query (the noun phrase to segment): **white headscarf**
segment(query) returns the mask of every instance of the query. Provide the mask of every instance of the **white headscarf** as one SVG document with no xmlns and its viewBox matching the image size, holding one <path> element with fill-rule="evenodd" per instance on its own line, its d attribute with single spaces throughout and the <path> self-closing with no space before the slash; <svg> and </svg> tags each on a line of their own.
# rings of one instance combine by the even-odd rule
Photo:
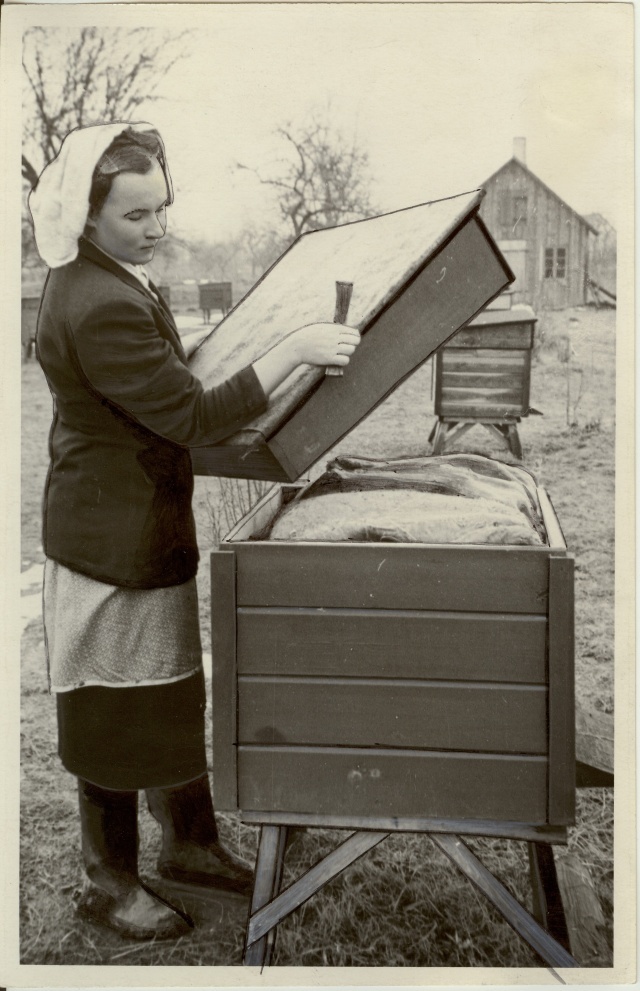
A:
<svg viewBox="0 0 640 991">
<path fill-rule="evenodd" d="M 29 195 L 29 207 L 33 218 L 35 238 L 39 254 L 50 268 L 60 267 L 74 260 L 78 253 L 78 240 L 84 231 L 89 211 L 89 198 L 94 169 L 104 152 L 121 133 L 129 128 L 137 132 L 156 131 L 152 124 L 144 122 L 133 123 L 119 122 L 92 125 L 75 129 L 66 136 L 56 158 L 45 167 L 34 190 Z M 169 196 L 172 199 L 171 181 L 160 137 Z"/>
</svg>

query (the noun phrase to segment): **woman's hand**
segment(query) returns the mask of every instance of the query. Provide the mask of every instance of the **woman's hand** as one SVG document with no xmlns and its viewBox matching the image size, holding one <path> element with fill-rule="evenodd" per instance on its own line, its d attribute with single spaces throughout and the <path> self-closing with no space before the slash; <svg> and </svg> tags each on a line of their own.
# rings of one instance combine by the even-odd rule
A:
<svg viewBox="0 0 640 991">
<path fill-rule="evenodd" d="M 315 323 L 302 327 L 290 334 L 254 363 L 253 367 L 265 393 L 269 396 L 300 364 L 308 364 L 316 366 L 346 366 L 361 340 L 358 330 L 345 325 L 333 323 Z"/>
<path fill-rule="evenodd" d="M 360 335 L 357 330 L 348 326 L 334 323 L 315 323 L 300 328 L 282 342 L 289 345 L 291 355 L 296 364 L 307 364 L 324 366 L 331 365 L 346 366 L 360 341 Z"/>
</svg>

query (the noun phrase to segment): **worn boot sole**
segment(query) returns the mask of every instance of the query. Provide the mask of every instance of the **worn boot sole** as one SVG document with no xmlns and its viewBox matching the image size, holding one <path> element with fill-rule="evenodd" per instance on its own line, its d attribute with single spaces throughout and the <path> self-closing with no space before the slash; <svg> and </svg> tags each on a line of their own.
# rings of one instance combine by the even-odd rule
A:
<svg viewBox="0 0 640 991">
<path fill-rule="evenodd" d="M 177 882 L 205 887 L 213 887 L 246 895 L 250 895 L 253 889 L 254 879 L 251 873 L 248 878 L 231 878 L 221 874 L 187 869 L 170 862 L 158 864 L 158 871 L 161 877 Z"/>
<path fill-rule="evenodd" d="M 117 932 L 124 938 L 143 941 L 176 939 L 189 933 L 194 927 L 193 921 L 142 882 L 141 887 L 155 899 L 171 909 L 173 914 L 163 923 L 154 927 L 140 926 L 119 917 L 117 913 L 121 905 L 120 900 L 92 883 L 82 892 L 76 907 L 77 914 L 82 918 Z"/>
</svg>

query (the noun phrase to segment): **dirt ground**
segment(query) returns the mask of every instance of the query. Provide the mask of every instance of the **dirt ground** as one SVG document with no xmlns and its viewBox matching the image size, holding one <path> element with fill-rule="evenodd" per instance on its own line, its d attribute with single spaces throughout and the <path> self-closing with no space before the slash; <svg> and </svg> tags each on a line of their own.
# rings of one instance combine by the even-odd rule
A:
<svg viewBox="0 0 640 991">
<path fill-rule="evenodd" d="M 40 505 L 47 464 L 47 436 L 51 410 L 50 396 L 38 366 L 31 360 L 22 368 L 22 565 L 23 595 L 21 812 L 21 958 L 23 963 L 87 963 L 228 965 L 240 963 L 246 903 L 233 895 L 207 907 L 199 934 L 169 947 L 129 946 L 76 920 L 69 908 L 81 876 L 74 781 L 60 766 L 56 751 L 55 703 L 47 691 L 42 624 L 39 613 L 39 567 L 44 560 L 40 532 Z M 576 692 L 579 706 L 612 714 L 614 695 L 614 563 L 615 311 L 584 308 L 542 315 L 537 329 L 538 344 L 532 374 L 531 405 L 544 415 L 530 415 L 520 426 L 525 463 L 549 491 L 569 547 L 576 557 Z M 535 959 L 489 908 L 418 839 L 395 837 L 388 851 L 359 864 L 281 926 L 274 964 L 332 966 L 535 966 Z M 431 364 L 420 369 L 330 453 L 354 453 L 372 457 L 428 454 L 433 415 Z M 588 863 L 605 917 L 605 933 L 611 952 L 613 908 L 612 793 L 602 788 L 579 793 L 578 823 L 570 833 L 569 849 Z M 194 502 L 203 562 L 199 579 L 204 650 L 210 650 L 207 554 L 213 544 L 218 481 L 198 478 Z M 506 884 L 526 904 L 529 897 L 524 844 L 479 844 Z M 232 816 L 221 816 L 222 832 L 248 858 L 255 852 L 256 832 Z M 487 432 L 476 426 L 459 448 L 511 460 L 506 448 L 495 446 Z M 152 877 L 157 835 L 148 815 L 141 813 L 141 859 L 143 872 Z M 327 837 L 297 839 L 294 856 L 312 862 Z"/>
</svg>

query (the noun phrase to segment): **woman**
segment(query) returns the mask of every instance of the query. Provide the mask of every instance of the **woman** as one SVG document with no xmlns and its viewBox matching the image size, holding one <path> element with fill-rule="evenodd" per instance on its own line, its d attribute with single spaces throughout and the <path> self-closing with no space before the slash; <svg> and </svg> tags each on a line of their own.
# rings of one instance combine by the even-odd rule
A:
<svg viewBox="0 0 640 991">
<path fill-rule="evenodd" d="M 172 187 L 160 135 L 148 124 L 112 123 L 77 129 L 68 135 L 57 158 L 44 171 L 30 201 L 38 250 L 49 267 L 38 320 L 37 352 L 55 402 L 43 512 L 45 564 L 44 613 L 50 685 L 57 698 L 59 752 L 65 768 L 78 777 L 82 847 L 86 878 L 78 906 L 80 913 L 131 938 L 172 938 L 188 932 L 193 923 L 139 880 L 137 868 L 137 792 L 143 790 L 164 834 L 158 872 L 165 877 L 247 891 L 252 885 L 252 873 L 219 843 L 206 768 L 204 737 L 205 698 L 195 580 L 198 557 L 191 503 L 193 484 L 189 448 L 229 436 L 265 409 L 268 395 L 300 364 L 346 365 L 360 338 L 357 331 L 324 322 L 301 328 L 222 385 L 206 391 L 191 373 L 170 309 L 144 271 L 166 229 L 166 210 L 172 201 Z"/>
</svg>

